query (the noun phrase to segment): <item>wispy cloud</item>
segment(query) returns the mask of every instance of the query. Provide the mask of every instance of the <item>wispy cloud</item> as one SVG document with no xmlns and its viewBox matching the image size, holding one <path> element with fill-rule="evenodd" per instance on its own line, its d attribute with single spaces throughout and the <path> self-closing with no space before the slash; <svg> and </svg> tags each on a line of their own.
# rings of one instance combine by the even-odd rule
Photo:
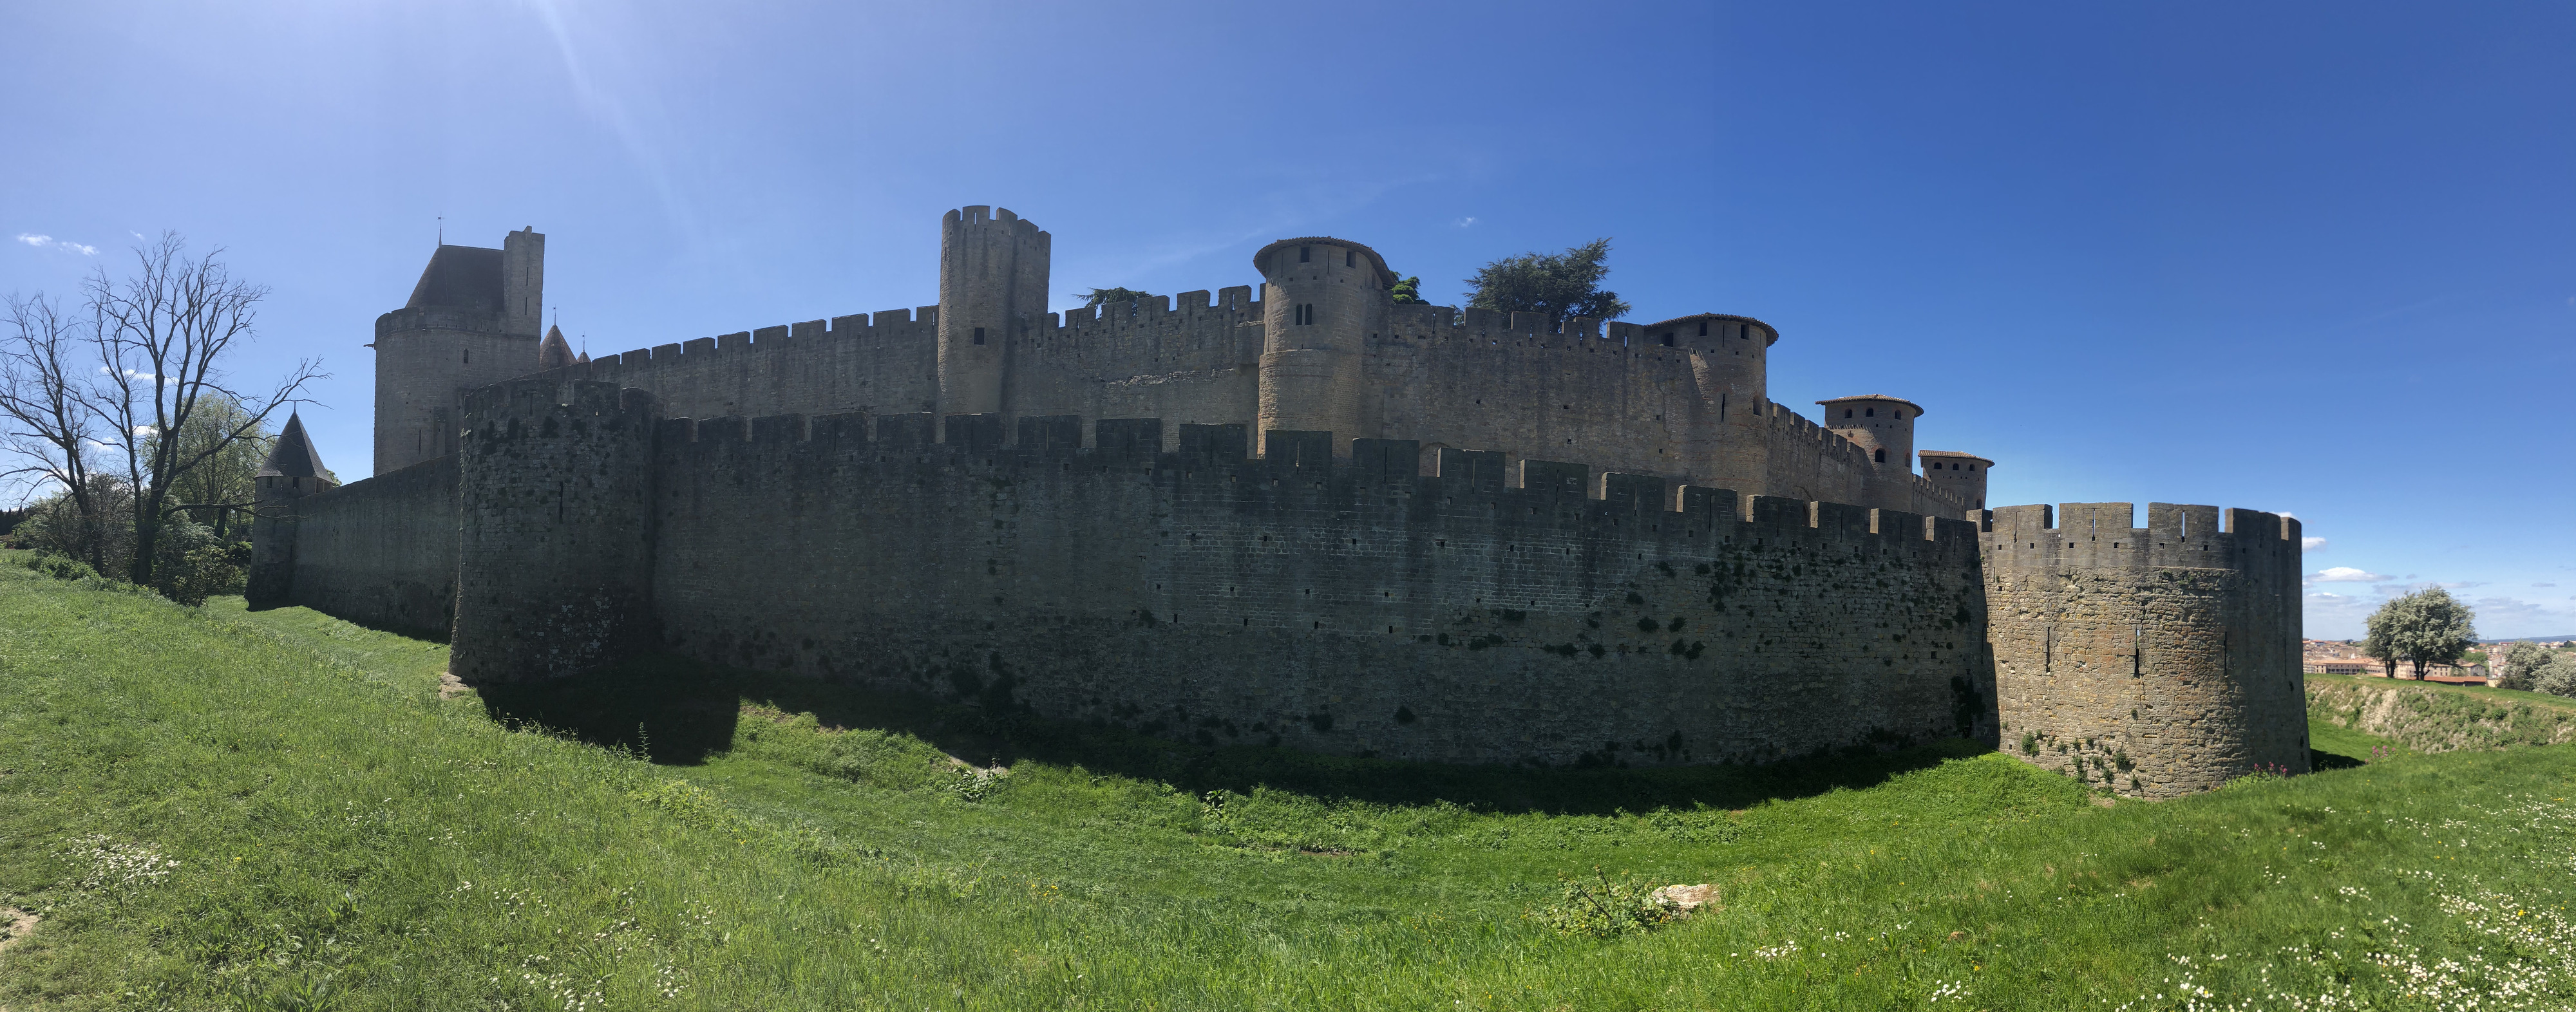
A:
<svg viewBox="0 0 2576 1012">
<path fill-rule="evenodd" d="M 2302 538 L 2302 547 L 2304 551 L 2318 551 L 2324 549 L 2329 543 L 2327 538 L 2307 536 Z"/>
<path fill-rule="evenodd" d="M 1471 227 L 1478 222 L 1478 218 L 1471 216 L 1459 218 L 1455 223 L 1455 227 L 1463 229 Z"/>
<path fill-rule="evenodd" d="M 97 246 L 56 239 L 48 235 L 24 233 L 14 236 L 17 241 L 38 249 L 59 249 L 77 253 L 85 256 L 97 254 Z"/>
<path fill-rule="evenodd" d="M 2311 579 L 2318 582 L 2346 582 L 2377 583 L 2390 581 L 2389 577 L 2350 567 L 2330 567 L 2311 575 Z"/>
</svg>

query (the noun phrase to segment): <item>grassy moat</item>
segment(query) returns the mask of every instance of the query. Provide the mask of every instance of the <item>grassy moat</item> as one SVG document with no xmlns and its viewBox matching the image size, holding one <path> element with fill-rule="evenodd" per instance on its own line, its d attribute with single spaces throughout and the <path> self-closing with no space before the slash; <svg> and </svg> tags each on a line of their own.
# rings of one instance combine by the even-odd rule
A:
<svg viewBox="0 0 2576 1012">
<path fill-rule="evenodd" d="M 2576 749 L 2554 745 L 2423 754 L 2321 718 L 2312 733 L 2332 770 L 2162 803 L 2120 801 L 1964 742 L 1756 769 L 1514 771 L 1423 766 L 1195 746 L 656 661 L 570 686 L 441 698 L 444 645 L 371 631 L 297 608 L 246 614 L 237 598 L 194 612 L 145 596 L 80 588 L 0 564 L 0 904 L 42 916 L 0 949 L 0 1007 L 187 1009 L 811 1009 L 2554 1008 L 2576 1003 Z M 1717 884 L 1719 905 L 1649 930 L 1565 930 L 1566 879 L 1624 881 Z M 2568 702 L 2514 693 L 2461 712 L 2523 728 L 2493 710 Z"/>
</svg>

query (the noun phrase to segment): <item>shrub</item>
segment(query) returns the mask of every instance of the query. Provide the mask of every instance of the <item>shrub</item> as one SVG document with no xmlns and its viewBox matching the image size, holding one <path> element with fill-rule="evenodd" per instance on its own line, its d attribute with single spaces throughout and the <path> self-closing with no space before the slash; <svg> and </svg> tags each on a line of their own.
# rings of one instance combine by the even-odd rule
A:
<svg viewBox="0 0 2576 1012">
<path fill-rule="evenodd" d="M 1624 873 L 1614 881 L 1596 867 L 1592 878 L 1569 877 L 1564 879 L 1559 903 L 1532 911 L 1528 916 L 1565 933 L 1605 937 L 1647 931 L 1676 919 L 1680 910 L 1653 895 L 1657 889 Z"/>
<path fill-rule="evenodd" d="M 60 580 L 72 580 L 93 579 L 98 577 L 96 571 L 86 563 L 79 560 L 48 552 L 40 551 L 26 558 L 25 563 L 28 568 Z"/>
<path fill-rule="evenodd" d="M 236 552 L 232 546 L 217 540 L 210 529 L 182 516 L 174 516 L 163 528 L 157 540 L 153 588 L 172 601 L 190 607 L 201 606 L 210 596 L 241 593 L 244 581 L 244 569 L 234 561 Z"/>
<path fill-rule="evenodd" d="M 2535 691 L 2566 697 L 2576 697 L 2576 658 L 2561 656 L 2531 673 L 2531 688 Z"/>
</svg>

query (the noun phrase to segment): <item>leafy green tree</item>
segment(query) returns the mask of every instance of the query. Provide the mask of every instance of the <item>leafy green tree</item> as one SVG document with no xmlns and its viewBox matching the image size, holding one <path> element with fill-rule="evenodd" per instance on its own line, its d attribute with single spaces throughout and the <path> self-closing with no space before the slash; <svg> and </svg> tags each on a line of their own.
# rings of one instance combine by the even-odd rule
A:
<svg viewBox="0 0 2576 1012">
<path fill-rule="evenodd" d="M 1427 304 L 1427 300 L 1420 296 L 1420 280 L 1418 276 L 1404 278 L 1391 287 L 1392 301 L 1397 304 Z"/>
<path fill-rule="evenodd" d="M 216 541 L 232 540 L 243 533 L 235 519 L 247 517 L 255 496 L 255 473 L 275 441 L 258 419 L 250 418 L 237 401 L 223 393 L 209 392 L 200 402 L 180 432 L 178 456 L 200 458 L 202 462 L 172 480 L 171 493 L 176 509 L 208 528 Z M 145 453 L 159 458 L 158 437 L 147 437 Z"/>
<path fill-rule="evenodd" d="M 1613 320 L 1633 308 L 1614 293 L 1601 287 L 1608 271 L 1605 261 L 1611 239 L 1605 237 L 1555 254 L 1529 253 L 1491 261 L 1470 280 L 1469 307 L 1498 311 L 1539 313 L 1553 323 L 1574 316 Z"/>
<path fill-rule="evenodd" d="M 2567 697 L 2576 697 L 2576 660 L 2562 655 L 2534 673 L 2532 684 L 2532 690 Z"/>
<path fill-rule="evenodd" d="M 2368 635 L 2363 651 L 2388 663 L 2400 659 L 2410 662 L 2416 678 L 2422 678 L 2428 665 L 2456 663 L 2476 642 L 2473 610 L 2438 587 L 2405 595 L 2385 603 L 2367 622 Z"/>
<path fill-rule="evenodd" d="M 1086 308 L 1094 308 L 1106 305 L 1121 305 L 1139 302 L 1152 297 L 1151 293 L 1123 287 L 1111 287 L 1109 288 L 1094 288 L 1083 294 Z"/>
<path fill-rule="evenodd" d="M 2529 690 L 2533 688 L 2536 676 L 2558 656 L 2555 652 L 2531 642 L 2517 642 L 2502 650 L 2492 665 L 2502 688 Z"/>
</svg>

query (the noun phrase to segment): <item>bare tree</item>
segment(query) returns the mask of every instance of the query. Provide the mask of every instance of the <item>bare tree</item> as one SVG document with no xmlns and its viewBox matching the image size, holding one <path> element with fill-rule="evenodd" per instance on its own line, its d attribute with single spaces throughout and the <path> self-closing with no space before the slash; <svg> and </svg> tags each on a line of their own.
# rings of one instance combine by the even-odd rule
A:
<svg viewBox="0 0 2576 1012">
<path fill-rule="evenodd" d="M 136 272 L 121 281 L 111 281 L 103 267 L 88 281 L 88 300 L 98 320 L 92 336 L 102 374 L 86 399 L 122 452 L 132 489 L 134 537 L 130 581 L 150 585 L 159 533 L 176 508 L 171 489 L 181 478 L 242 440 L 256 437 L 275 409 L 302 401 L 305 385 L 326 376 L 312 360 L 301 360 L 268 392 L 252 396 L 228 386 L 220 364 L 236 344 L 253 339 L 256 310 L 268 289 L 233 278 L 221 262 L 221 247 L 192 260 L 178 234 L 166 231 L 160 239 L 135 248 Z M 209 394 L 240 406 L 229 425 L 210 433 L 201 421 L 194 439 L 159 439 L 158 433 L 187 433 Z"/>
<path fill-rule="evenodd" d="M 23 463 L 0 474 L 36 491 L 59 485 L 71 501 L 81 529 L 80 543 L 86 548 L 93 569 L 106 570 L 103 505 L 97 499 L 93 479 L 95 447 L 100 446 L 95 417 L 84 401 L 89 388 L 83 373 L 95 342 L 96 326 L 65 317 L 59 304 L 41 294 L 27 297 L 11 296 L 7 307 L 10 341 L 0 348 L 0 428 L 0 449 Z"/>
</svg>

